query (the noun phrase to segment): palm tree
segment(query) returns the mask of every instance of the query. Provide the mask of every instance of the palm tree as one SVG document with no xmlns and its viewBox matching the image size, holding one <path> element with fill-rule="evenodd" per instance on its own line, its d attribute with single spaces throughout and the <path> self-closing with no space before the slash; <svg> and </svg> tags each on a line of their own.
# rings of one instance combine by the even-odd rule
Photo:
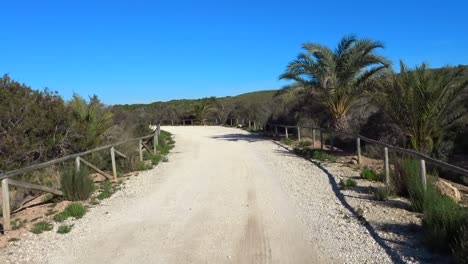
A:
<svg viewBox="0 0 468 264">
<path fill-rule="evenodd" d="M 200 120 L 202 126 L 203 124 L 204 126 L 204 122 L 208 114 L 214 111 L 215 109 L 215 98 L 205 98 L 198 100 L 193 107 L 193 113 L 196 119 Z"/>
<path fill-rule="evenodd" d="M 310 91 L 309 95 L 318 96 L 320 100 L 329 113 L 331 120 L 331 127 L 339 131 L 348 130 L 349 126 L 347 118 L 347 113 L 363 94 L 365 85 L 369 80 L 375 77 L 390 66 L 390 62 L 384 57 L 375 54 L 375 50 L 384 47 L 382 43 L 368 39 L 357 39 L 354 35 L 343 37 L 335 50 L 332 50 L 328 47 L 315 43 L 309 43 L 303 44 L 303 48 L 308 52 L 299 54 L 296 60 L 289 63 L 286 70 L 280 77 L 280 79 L 288 79 L 296 81 L 302 88 Z"/>
<path fill-rule="evenodd" d="M 378 82 L 374 96 L 374 101 L 381 109 L 385 114 L 389 116 L 394 123 L 398 125 L 408 139 L 412 149 L 427 154 L 431 154 L 435 146 L 444 138 L 444 134 L 465 117 L 468 109 L 463 105 L 467 99 L 466 89 L 468 85 L 468 80 L 458 81 L 457 78 L 463 69 L 456 69 L 444 68 L 436 70 L 430 70 L 427 64 L 423 64 L 412 69 L 408 69 L 404 63 L 400 61 L 401 73 L 387 76 L 384 81 Z"/>
<path fill-rule="evenodd" d="M 74 118 L 75 133 L 79 134 L 80 142 L 79 141 L 82 150 L 86 150 L 94 148 L 98 146 L 103 142 L 105 134 L 112 125 L 113 116 L 112 112 L 104 107 L 104 106 L 96 96 L 91 97 L 89 103 L 84 99 L 75 93 L 69 104 L 73 112 Z"/>
</svg>

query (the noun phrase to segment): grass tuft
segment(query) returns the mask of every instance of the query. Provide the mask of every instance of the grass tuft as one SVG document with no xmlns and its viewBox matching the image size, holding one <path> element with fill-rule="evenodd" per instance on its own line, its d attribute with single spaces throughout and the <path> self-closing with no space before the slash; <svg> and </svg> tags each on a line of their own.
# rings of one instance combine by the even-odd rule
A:
<svg viewBox="0 0 468 264">
<path fill-rule="evenodd" d="M 67 168 L 66 167 L 62 175 L 61 182 L 62 188 L 65 198 L 71 201 L 77 201 L 84 200 L 88 199 L 93 192 L 95 188 L 94 183 L 88 173 L 87 169 L 83 168 L 78 172 L 76 171 L 74 167 L 71 166 Z"/>
<path fill-rule="evenodd" d="M 369 167 L 364 167 L 361 173 L 360 174 L 361 177 L 367 180 L 372 181 L 381 181 L 383 180 L 383 176 L 372 169 L 368 168 Z"/>
<path fill-rule="evenodd" d="M 344 190 L 355 187 L 357 186 L 357 182 L 355 180 L 351 179 L 349 179 L 349 178 L 345 180 L 341 179 L 339 183 L 339 184 L 343 190 Z"/>
<path fill-rule="evenodd" d="M 46 221 L 42 221 L 33 225 L 33 227 L 29 230 L 33 233 L 36 234 L 40 234 L 46 231 L 49 231 L 53 229 L 53 224 L 50 223 Z"/>
<path fill-rule="evenodd" d="M 67 206 L 63 212 L 59 213 L 54 216 L 54 220 L 57 222 L 62 222 L 71 217 L 73 217 L 77 219 L 81 218 L 85 215 L 87 211 L 86 207 L 79 203 L 72 203 Z"/>
<path fill-rule="evenodd" d="M 62 225 L 57 229 L 57 233 L 62 234 L 64 234 L 68 233 L 72 230 L 73 226 L 74 225 Z"/>
</svg>

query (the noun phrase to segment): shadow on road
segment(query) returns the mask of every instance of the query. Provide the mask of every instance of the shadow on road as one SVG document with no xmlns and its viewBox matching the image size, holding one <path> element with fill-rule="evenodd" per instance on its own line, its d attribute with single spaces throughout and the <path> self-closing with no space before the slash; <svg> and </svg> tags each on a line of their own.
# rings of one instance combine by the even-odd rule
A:
<svg viewBox="0 0 468 264">
<path fill-rule="evenodd" d="M 226 134 L 218 136 L 211 136 L 210 138 L 221 140 L 232 141 L 240 141 L 253 142 L 269 140 L 269 138 L 264 136 L 260 134 L 248 134 L 235 133 L 231 134 Z"/>
<path fill-rule="evenodd" d="M 384 249 L 394 263 L 405 263 L 398 252 L 385 243 L 385 239 L 379 236 L 373 226 L 348 203 L 344 195 L 341 191 L 336 181 L 334 176 L 325 168 L 319 163 L 309 158 L 303 157 L 293 154 L 296 157 L 300 157 L 314 164 L 326 174 L 332 187 L 332 189 L 342 205 L 355 217 L 361 221 L 375 241 Z M 274 141 L 272 142 L 285 149 L 284 155 L 291 155 L 293 152 L 281 144 Z"/>
</svg>

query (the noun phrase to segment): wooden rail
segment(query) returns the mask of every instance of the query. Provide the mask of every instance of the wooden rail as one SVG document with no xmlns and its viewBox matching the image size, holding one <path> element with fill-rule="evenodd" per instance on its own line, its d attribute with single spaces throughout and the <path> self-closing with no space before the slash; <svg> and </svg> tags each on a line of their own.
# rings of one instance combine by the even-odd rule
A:
<svg viewBox="0 0 468 264">
<path fill-rule="evenodd" d="M 4 231 L 11 230 L 11 223 L 10 218 L 11 216 L 9 196 L 9 185 L 46 192 L 61 196 L 63 191 L 44 186 L 13 180 L 11 178 L 15 176 L 36 170 L 73 159 L 75 159 L 75 167 L 77 171 L 80 170 L 81 163 L 93 169 L 110 180 L 115 180 L 117 177 L 116 162 L 116 158 L 115 154 L 124 158 L 128 158 L 126 155 L 116 150 L 115 148 L 121 145 L 132 142 L 138 141 L 141 160 L 143 160 L 142 152 L 145 147 L 147 151 L 156 153 L 156 147 L 158 143 L 158 139 L 160 134 L 160 124 L 158 124 L 155 133 L 144 137 L 134 138 L 100 147 L 90 150 L 66 156 L 42 163 L 6 172 L 0 173 L 2 196 L 3 227 Z M 83 159 L 82 157 L 102 150 L 110 150 L 111 156 L 113 175 L 108 174 L 89 162 Z M 146 139 L 153 141 L 153 151 L 142 141 Z"/>
<path fill-rule="evenodd" d="M 363 136 L 355 133 L 343 132 L 315 127 L 303 126 L 298 126 L 275 124 L 267 124 L 269 127 L 273 127 L 275 135 L 278 136 L 278 127 L 285 129 L 285 137 L 288 138 L 288 129 L 295 128 L 298 134 L 298 138 L 300 138 L 300 133 L 301 129 L 312 129 L 313 139 L 312 138 L 315 147 L 315 132 L 320 131 L 320 137 L 321 149 L 323 149 L 323 133 L 328 133 L 330 136 L 330 146 L 333 151 L 333 137 L 336 135 L 348 136 L 356 139 L 357 163 L 361 164 L 361 140 L 370 143 L 378 145 L 383 147 L 384 158 L 384 170 L 387 184 L 390 184 L 389 171 L 389 165 L 388 151 L 390 150 L 408 155 L 412 157 L 420 160 L 420 177 L 423 188 L 426 188 L 426 168 L 425 163 L 427 162 L 431 164 L 462 175 L 466 177 L 468 174 L 468 170 L 430 157 L 416 151 L 394 146 L 375 140 Z"/>
</svg>

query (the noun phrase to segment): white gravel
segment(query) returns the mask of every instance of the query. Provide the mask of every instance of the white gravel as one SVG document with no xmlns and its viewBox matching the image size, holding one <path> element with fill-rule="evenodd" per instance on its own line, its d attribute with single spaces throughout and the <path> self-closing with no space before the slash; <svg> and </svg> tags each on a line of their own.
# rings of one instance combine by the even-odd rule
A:
<svg viewBox="0 0 468 264">
<path fill-rule="evenodd" d="M 328 176 L 314 164 L 291 154 L 283 148 L 270 141 L 250 136 L 241 130 L 218 127 L 165 127 L 175 134 L 176 147 L 168 162 L 128 180 L 125 188 L 94 208 L 82 219 L 72 221 L 75 226 L 69 234 L 61 235 L 54 232 L 47 232 L 41 235 L 27 234 L 25 238 L 0 252 L 2 263 L 222 263 L 392 263 L 392 260 L 350 210 L 344 207 L 333 190 Z"/>
</svg>

